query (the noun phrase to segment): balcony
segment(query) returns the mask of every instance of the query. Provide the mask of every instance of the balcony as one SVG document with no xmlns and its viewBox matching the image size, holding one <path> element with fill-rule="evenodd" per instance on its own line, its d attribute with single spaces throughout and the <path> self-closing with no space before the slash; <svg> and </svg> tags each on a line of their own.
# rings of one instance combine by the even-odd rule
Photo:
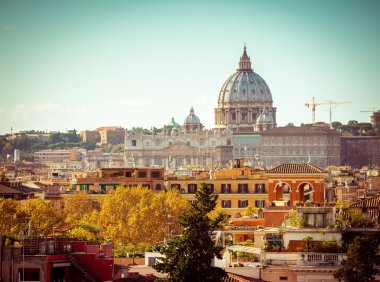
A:
<svg viewBox="0 0 380 282">
<path fill-rule="evenodd" d="M 302 266 L 340 266 L 343 259 L 345 255 L 344 253 L 327 253 L 305 252 L 265 252 L 263 258 L 263 266 L 278 266 L 289 265 L 301 267 Z"/>
</svg>

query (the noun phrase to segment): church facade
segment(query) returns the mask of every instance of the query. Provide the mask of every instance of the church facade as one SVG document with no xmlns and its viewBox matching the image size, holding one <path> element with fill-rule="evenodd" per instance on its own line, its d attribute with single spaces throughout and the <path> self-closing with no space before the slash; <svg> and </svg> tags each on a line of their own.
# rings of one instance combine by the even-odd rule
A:
<svg viewBox="0 0 380 282">
<path fill-rule="evenodd" d="M 233 159 L 232 152 L 232 132 L 228 130 L 222 130 L 218 131 L 205 129 L 196 115 L 192 107 L 190 113 L 185 119 L 182 126 L 175 122 L 174 118 L 158 132 L 154 130 L 148 133 L 139 132 L 134 129 L 126 132 L 125 145 L 125 161 L 127 166 L 145 167 L 154 166 L 162 166 L 168 169 L 174 169 L 180 167 L 202 167 L 216 165 L 224 165 L 228 163 Z"/>
</svg>

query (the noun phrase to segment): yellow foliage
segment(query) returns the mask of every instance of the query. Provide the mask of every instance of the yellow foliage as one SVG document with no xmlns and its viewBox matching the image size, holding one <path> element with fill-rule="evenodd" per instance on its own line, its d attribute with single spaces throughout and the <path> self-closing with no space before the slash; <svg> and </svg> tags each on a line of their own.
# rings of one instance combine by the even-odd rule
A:
<svg viewBox="0 0 380 282">
<path fill-rule="evenodd" d="M 242 216 L 250 216 L 257 215 L 258 212 L 258 208 L 250 206 L 247 206 L 243 212 L 242 211 Z"/>
<path fill-rule="evenodd" d="M 64 200 L 64 213 L 66 216 L 66 223 L 70 224 L 77 223 L 85 214 L 90 213 L 94 210 L 100 210 L 100 203 L 95 199 L 93 199 L 88 193 L 83 192 L 71 195 Z"/>
<path fill-rule="evenodd" d="M 0 196 L 0 234 L 13 237 L 17 237 L 20 232 L 23 228 L 24 218 L 19 202 L 12 199 L 5 199 Z"/>
<path fill-rule="evenodd" d="M 170 234 L 179 234 L 178 218 L 183 212 L 189 208 L 188 202 L 180 196 L 178 192 L 172 191 L 155 194 L 150 190 L 140 187 L 131 187 L 120 186 L 115 190 L 106 195 L 102 203 L 101 211 L 99 213 L 99 226 L 103 236 L 109 238 L 116 244 L 126 244 L 130 243 L 135 244 L 143 242 L 146 243 L 154 243 L 162 241 L 169 231 Z"/>
<path fill-rule="evenodd" d="M 63 219 L 62 215 L 57 210 L 49 201 L 45 201 L 39 198 L 33 199 L 28 201 L 27 205 L 24 209 L 27 217 L 28 225 L 32 228 L 29 232 L 31 236 L 47 236 L 53 234 L 53 227 L 57 227 L 60 226 Z"/>
<path fill-rule="evenodd" d="M 98 225 L 98 218 L 99 212 L 95 210 L 91 212 L 86 214 L 74 225 L 72 229 L 71 229 L 67 232 L 67 236 L 83 240 L 92 241 L 92 242 L 96 241 L 96 242 L 101 240 L 99 239 L 101 239 L 99 235 L 100 231 Z"/>
</svg>

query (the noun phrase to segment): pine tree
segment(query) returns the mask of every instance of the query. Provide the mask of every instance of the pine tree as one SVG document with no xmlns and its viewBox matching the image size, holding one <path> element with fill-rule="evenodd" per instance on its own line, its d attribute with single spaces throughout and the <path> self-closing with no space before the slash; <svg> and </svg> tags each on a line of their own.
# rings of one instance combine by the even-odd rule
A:
<svg viewBox="0 0 380 282">
<path fill-rule="evenodd" d="M 201 189 L 195 194 L 196 200 L 190 210 L 181 216 L 180 223 L 183 228 L 181 236 L 175 238 L 168 242 L 168 244 L 161 248 L 161 253 L 166 256 L 153 266 L 157 271 L 169 274 L 168 275 L 167 281 L 195 282 L 200 281 L 220 281 L 227 275 L 223 269 L 211 266 L 212 259 L 215 257 L 221 258 L 221 248 L 214 243 L 211 237 L 211 232 L 219 227 L 224 215 L 221 214 L 213 220 L 209 218 L 207 214 L 215 208 L 218 196 L 217 194 L 208 190 L 203 183 Z"/>
</svg>

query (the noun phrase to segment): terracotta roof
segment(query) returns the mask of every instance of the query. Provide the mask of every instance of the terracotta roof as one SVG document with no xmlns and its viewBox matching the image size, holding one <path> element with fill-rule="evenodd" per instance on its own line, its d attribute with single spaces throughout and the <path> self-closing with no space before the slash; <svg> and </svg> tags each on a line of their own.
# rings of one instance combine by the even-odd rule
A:
<svg viewBox="0 0 380 282">
<path fill-rule="evenodd" d="M 253 231 L 258 229 L 260 227 L 254 226 L 229 226 L 227 230 L 240 230 Z"/>
<path fill-rule="evenodd" d="M 324 171 L 320 168 L 316 166 L 312 165 L 308 163 L 303 163 L 299 164 L 282 164 L 267 171 L 267 173 L 272 174 L 278 174 L 276 173 L 283 174 L 303 174 L 308 173 L 306 174 L 319 173 L 323 173 Z"/>
<path fill-rule="evenodd" d="M 226 282 L 266 282 L 265 280 L 257 279 L 250 277 L 244 276 L 240 274 L 233 273 L 227 272 L 227 274 L 228 276 L 221 281 Z"/>
<path fill-rule="evenodd" d="M 23 193 L 21 192 L 20 191 L 13 188 L 8 187 L 1 184 L 0 185 L 0 194 L 19 194 Z"/>
</svg>

